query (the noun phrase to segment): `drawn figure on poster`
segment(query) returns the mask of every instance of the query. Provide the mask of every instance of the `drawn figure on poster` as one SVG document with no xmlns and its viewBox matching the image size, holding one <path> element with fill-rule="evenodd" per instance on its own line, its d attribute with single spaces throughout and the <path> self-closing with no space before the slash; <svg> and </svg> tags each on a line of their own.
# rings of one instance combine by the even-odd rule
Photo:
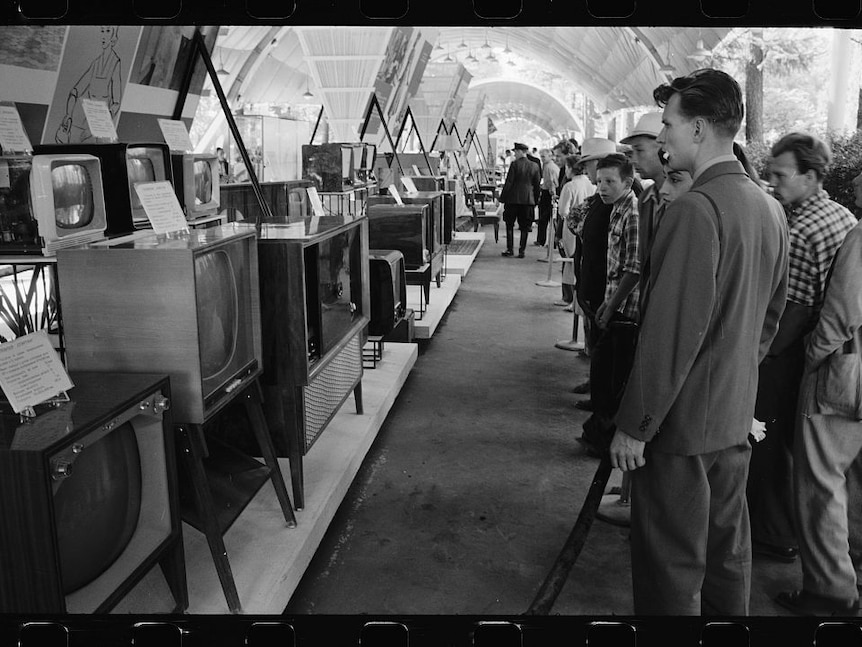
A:
<svg viewBox="0 0 862 647">
<path fill-rule="evenodd" d="M 55 136 L 56 143 L 84 142 L 91 137 L 81 105 L 81 100 L 86 98 L 105 102 L 113 118 L 116 119 L 119 109 L 122 89 L 121 78 L 121 60 L 115 49 L 118 38 L 118 26 L 100 26 L 101 51 L 98 57 L 91 62 L 87 69 L 71 89 L 66 100 L 66 111 Z"/>
</svg>

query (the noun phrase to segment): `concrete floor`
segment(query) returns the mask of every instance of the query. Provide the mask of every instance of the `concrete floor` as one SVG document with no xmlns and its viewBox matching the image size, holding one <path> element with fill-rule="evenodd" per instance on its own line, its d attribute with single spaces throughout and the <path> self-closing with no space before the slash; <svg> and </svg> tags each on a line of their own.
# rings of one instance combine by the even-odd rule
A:
<svg viewBox="0 0 862 647">
<path fill-rule="evenodd" d="M 571 338 L 572 315 L 553 305 L 561 290 L 535 285 L 547 277 L 547 264 L 536 261 L 547 252 L 529 243 L 526 259 L 500 257 L 505 242 L 494 243 L 491 227 L 486 227 L 486 242 L 434 337 L 423 344 L 416 364 L 286 610 L 287 614 L 407 614 L 518 615 L 528 608 L 572 528 L 598 464 L 575 440 L 587 415 L 572 406 L 579 397 L 569 391 L 588 375 L 588 361 L 571 352 L 554 349 L 555 340 Z M 628 530 L 597 521 L 551 613 L 569 615 L 630 615 L 632 611 Z M 757 560 L 754 564 L 751 615 L 770 616 L 786 614 L 771 599 L 779 591 L 798 587 L 802 581 L 799 566 Z M 618 483 L 621 475 L 615 470 L 610 483 Z M 559 280 L 559 265 L 552 274 Z"/>
</svg>

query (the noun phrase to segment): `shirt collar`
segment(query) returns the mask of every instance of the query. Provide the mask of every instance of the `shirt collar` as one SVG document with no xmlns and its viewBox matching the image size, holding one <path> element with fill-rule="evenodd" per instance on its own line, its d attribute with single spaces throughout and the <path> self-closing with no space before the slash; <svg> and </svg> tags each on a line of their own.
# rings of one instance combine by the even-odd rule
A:
<svg viewBox="0 0 862 647">
<path fill-rule="evenodd" d="M 728 154 L 726 155 L 721 155 L 711 159 L 704 163 L 696 169 L 693 175 L 693 181 L 696 181 L 700 175 L 709 168 L 719 163 L 726 162 L 738 161 L 738 158 L 732 154 Z"/>
<path fill-rule="evenodd" d="M 787 211 L 792 215 L 796 215 L 808 211 L 815 203 L 830 199 L 827 191 L 821 187 L 819 190 L 795 206 L 791 206 Z"/>
</svg>

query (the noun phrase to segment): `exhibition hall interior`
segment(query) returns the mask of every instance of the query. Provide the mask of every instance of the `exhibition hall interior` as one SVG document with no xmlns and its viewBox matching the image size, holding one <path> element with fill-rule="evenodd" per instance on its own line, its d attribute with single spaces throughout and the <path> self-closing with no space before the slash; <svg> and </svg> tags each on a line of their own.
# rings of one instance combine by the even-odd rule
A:
<svg viewBox="0 0 862 647">
<path fill-rule="evenodd" d="M 786 133 L 800 130 L 831 138 L 835 168 L 847 170 L 828 195 L 853 211 L 851 179 L 857 174 L 862 38 L 856 29 L 722 27 L 324 26 L 276 25 L 3 25 L 0 34 L 0 614 L 59 616 L 360 616 L 516 617 L 534 608 L 568 547 L 569 559 L 548 603 L 552 615 L 583 618 L 632 616 L 631 479 L 588 439 L 596 393 L 594 330 L 575 292 L 577 232 L 560 188 L 577 175 L 594 192 L 583 165 L 607 155 L 622 158 L 640 191 L 654 184 L 628 143 L 664 132 L 654 89 L 701 68 L 721 69 L 741 83 L 747 118 L 736 137 L 768 192 L 771 146 Z M 774 597 L 804 581 L 796 551 L 775 559 L 754 553 L 751 569 L 751 616 L 790 616 Z M 535 165 L 528 207 L 510 198 L 519 172 Z"/>
</svg>

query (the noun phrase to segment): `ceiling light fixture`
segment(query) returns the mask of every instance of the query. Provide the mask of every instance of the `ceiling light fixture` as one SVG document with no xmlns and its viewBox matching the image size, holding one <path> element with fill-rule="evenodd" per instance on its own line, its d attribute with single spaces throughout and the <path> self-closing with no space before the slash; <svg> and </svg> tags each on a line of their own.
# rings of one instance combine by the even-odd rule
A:
<svg viewBox="0 0 862 647">
<path fill-rule="evenodd" d="M 664 64 L 659 67 L 659 72 L 663 74 L 674 74 L 675 70 L 674 66 L 670 63 L 671 52 L 670 51 L 670 41 L 668 41 L 667 46 L 667 53 Z"/>
<path fill-rule="evenodd" d="M 308 76 L 306 79 L 306 90 L 304 94 L 302 95 L 304 99 L 308 100 L 313 98 L 314 94 L 310 92 L 308 80 Z"/>
<path fill-rule="evenodd" d="M 512 51 L 509 47 L 508 42 L 508 37 L 507 35 L 506 42 L 506 46 L 504 50 L 503 51 L 504 54 L 508 54 L 507 55 L 512 53 Z"/>
<path fill-rule="evenodd" d="M 458 46 L 459 49 L 465 49 L 468 47 L 462 36 L 462 40 L 461 42 Z"/>
<path fill-rule="evenodd" d="M 471 49 L 470 52 L 468 56 L 466 57 L 465 62 L 469 61 L 470 63 L 478 62 L 478 60 L 473 53 Z"/>
<path fill-rule="evenodd" d="M 221 52 L 220 48 L 218 52 L 219 66 L 215 74 L 219 77 L 226 77 L 230 75 L 230 72 L 223 67 Z"/>
<path fill-rule="evenodd" d="M 445 62 L 454 62 L 454 60 L 451 56 L 451 54 L 447 52 L 447 56 L 442 60 Z"/>
<path fill-rule="evenodd" d="M 695 50 L 690 54 L 686 57 L 697 62 L 701 62 L 710 57 L 711 56 L 711 52 L 705 48 L 703 40 L 699 37 L 696 43 Z M 699 34 L 700 37 L 700 31 Z"/>
<path fill-rule="evenodd" d="M 482 45 L 482 49 L 491 49 L 491 47 L 488 42 L 488 38 L 486 33 L 485 38 L 485 42 L 483 46 Z"/>
</svg>

